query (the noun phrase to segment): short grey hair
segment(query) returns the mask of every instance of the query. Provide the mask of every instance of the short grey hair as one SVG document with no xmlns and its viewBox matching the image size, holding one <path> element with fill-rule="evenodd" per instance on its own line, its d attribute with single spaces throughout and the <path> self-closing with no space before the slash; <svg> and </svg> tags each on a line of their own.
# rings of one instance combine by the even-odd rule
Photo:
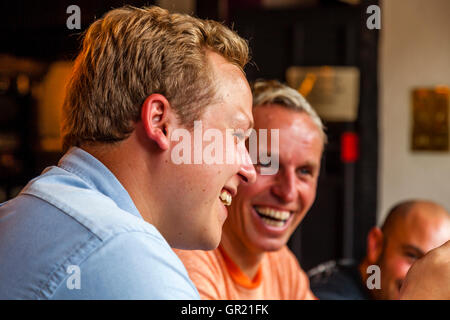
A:
<svg viewBox="0 0 450 320">
<path fill-rule="evenodd" d="M 325 128 L 320 118 L 316 112 L 302 95 L 296 90 L 275 80 L 256 80 L 251 86 L 253 97 L 253 107 L 271 104 L 276 104 L 295 111 L 306 113 L 317 126 L 322 134 L 324 144 L 327 144 L 327 137 L 325 132 Z"/>
</svg>

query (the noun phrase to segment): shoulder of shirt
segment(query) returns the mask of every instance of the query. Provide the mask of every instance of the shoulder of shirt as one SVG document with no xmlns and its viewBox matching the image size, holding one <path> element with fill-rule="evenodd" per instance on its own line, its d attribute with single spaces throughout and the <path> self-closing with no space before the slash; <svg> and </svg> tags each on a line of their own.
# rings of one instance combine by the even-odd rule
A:
<svg viewBox="0 0 450 320">
<path fill-rule="evenodd" d="M 287 263 L 289 267 L 290 266 L 294 266 L 302 271 L 303 271 L 301 268 L 299 263 L 296 257 L 292 251 L 285 245 L 280 249 L 276 251 L 268 252 L 267 252 L 266 256 L 268 261 L 272 264 L 274 263 L 282 265 L 283 265 L 285 268 Z"/>
<path fill-rule="evenodd" d="M 223 259 L 218 248 L 206 251 L 200 250 L 187 250 L 173 249 L 184 265 L 191 279 L 195 284 L 202 299 L 206 300 L 229 299 L 226 294 L 225 273 L 227 273 Z"/>
<path fill-rule="evenodd" d="M 80 298 L 85 299 L 187 299 L 199 299 L 197 290 L 189 278 L 184 266 L 172 250 L 162 250 L 148 245 L 145 233 L 121 233 L 108 241 L 100 249 L 102 254 L 93 254 L 89 256 L 79 265 L 84 281 L 84 292 L 80 292 L 80 296 L 74 295 L 62 285 L 51 295 L 52 299 Z"/>
<path fill-rule="evenodd" d="M 190 272 L 201 269 L 204 270 L 205 268 L 212 269 L 216 272 L 221 270 L 220 257 L 220 253 L 218 248 L 211 250 L 187 250 L 175 249 L 173 250 L 177 255 L 186 267 L 186 269 Z"/>
<path fill-rule="evenodd" d="M 13 207 L 16 200 L 21 203 L 20 212 L 27 214 L 35 208 L 40 212 L 34 216 L 40 218 L 39 225 L 45 225 L 48 232 L 56 231 L 53 236 L 42 237 L 38 232 L 21 237 L 26 245 L 34 242 L 37 248 L 47 248 L 46 252 L 38 250 L 26 258 L 33 264 L 22 260 L 23 268 L 30 268 L 34 271 L 25 287 L 21 288 L 24 298 L 36 297 L 41 298 L 49 298 L 64 281 L 67 276 L 67 266 L 72 265 L 84 265 L 95 260 L 95 265 L 109 266 L 118 253 L 116 249 L 129 255 L 121 254 L 121 258 L 114 263 L 116 269 L 122 266 L 128 268 L 133 266 L 138 267 L 143 264 L 144 259 L 160 265 L 162 270 L 166 265 L 171 270 L 184 277 L 185 269 L 166 241 L 156 228 L 142 219 L 118 207 L 115 202 L 90 186 L 83 180 L 75 175 L 57 167 L 53 167 L 42 175 L 32 180 L 24 189 L 19 196 L 10 202 Z M 63 230 L 74 232 L 67 240 Z M 39 278 L 41 272 L 45 272 L 45 280 Z M 54 220 L 55 214 L 65 218 Z M 12 279 L 18 278 L 13 274 Z"/>
<path fill-rule="evenodd" d="M 355 265 L 354 261 L 350 259 L 342 259 L 340 260 L 334 260 L 328 261 L 317 266 L 309 270 L 307 274 L 310 279 L 315 282 L 319 281 L 324 281 L 341 273 L 343 268 L 347 268 L 351 267 Z"/>
<path fill-rule="evenodd" d="M 330 261 L 322 264 L 310 270 L 308 273 L 312 290 L 320 299 L 343 300 L 352 299 L 350 300 L 371 299 L 368 293 L 364 288 L 362 281 L 359 274 L 357 262 L 351 259 L 343 259 L 336 261 Z"/>
<path fill-rule="evenodd" d="M 169 246 L 157 229 L 152 225 L 140 218 L 119 208 L 114 201 L 91 187 L 83 180 L 77 176 L 58 167 L 53 167 L 41 176 L 34 179 L 22 190 L 21 194 L 30 195 L 38 198 L 50 204 L 83 226 L 103 242 L 116 235 L 126 232 L 141 232 Z M 70 194 L 70 199 L 66 196 Z"/>
</svg>

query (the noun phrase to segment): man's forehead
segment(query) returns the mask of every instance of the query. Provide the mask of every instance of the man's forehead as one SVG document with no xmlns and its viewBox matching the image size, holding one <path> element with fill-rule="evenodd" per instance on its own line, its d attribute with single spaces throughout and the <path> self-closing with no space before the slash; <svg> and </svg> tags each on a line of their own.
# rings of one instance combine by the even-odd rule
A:
<svg viewBox="0 0 450 320">
<path fill-rule="evenodd" d="M 300 142 L 303 142 L 315 140 L 320 140 L 322 146 L 321 132 L 308 114 L 292 110 L 282 107 L 275 108 L 271 107 L 259 106 L 253 109 L 253 113 L 255 121 L 255 129 L 278 129 L 280 137 L 284 134 L 287 138 L 290 135 L 296 135 L 300 137 Z M 267 135 L 271 135 L 269 130 Z M 294 143 L 299 141 L 293 141 Z"/>
<path fill-rule="evenodd" d="M 296 137 L 289 134 L 289 128 L 280 129 L 275 128 L 278 131 L 278 146 L 277 150 L 273 150 L 272 143 L 272 131 L 274 128 L 270 128 L 266 131 L 267 137 L 267 142 L 262 144 L 258 143 L 257 148 L 258 152 L 272 156 L 281 159 L 287 163 L 293 161 L 295 162 L 301 160 L 302 166 L 307 166 L 315 168 L 320 166 L 322 151 L 322 142 L 320 136 L 317 134 L 314 139 L 310 139 L 306 142 L 300 139 L 292 140 Z M 256 131 L 257 135 L 259 136 L 263 128 L 259 127 Z"/>
<path fill-rule="evenodd" d="M 420 248 L 422 251 L 426 252 L 446 241 L 450 239 L 450 222 L 446 219 L 439 219 L 439 217 L 432 217 L 426 216 L 423 212 L 414 214 L 414 212 L 411 212 L 404 217 L 401 217 L 396 223 L 391 233 L 393 233 L 387 237 L 392 237 L 400 242 Z"/>
<path fill-rule="evenodd" d="M 307 127 L 311 131 L 320 131 L 309 115 L 305 112 L 291 109 L 287 107 L 276 104 L 268 104 L 270 105 L 254 106 L 253 109 L 253 113 L 255 120 L 255 125 L 262 128 L 266 127 L 277 126 L 282 126 L 286 128 L 297 126 L 303 128 Z"/>
<path fill-rule="evenodd" d="M 243 78 L 246 81 L 244 74 L 240 67 L 233 63 L 229 61 L 221 55 L 211 50 L 207 50 L 207 58 L 212 71 L 215 77 L 216 81 L 230 78 L 235 81 L 239 81 L 239 78 Z M 219 79 L 216 76 L 221 75 Z M 247 86 L 249 86 L 247 81 Z"/>
<path fill-rule="evenodd" d="M 216 102 L 219 103 L 232 104 L 234 108 L 234 112 L 233 120 L 235 124 L 246 128 L 253 127 L 252 102 L 252 97 L 250 87 L 244 74 L 240 68 L 227 60 L 219 54 L 209 50 L 206 52 L 211 65 L 216 88 Z"/>
</svg>

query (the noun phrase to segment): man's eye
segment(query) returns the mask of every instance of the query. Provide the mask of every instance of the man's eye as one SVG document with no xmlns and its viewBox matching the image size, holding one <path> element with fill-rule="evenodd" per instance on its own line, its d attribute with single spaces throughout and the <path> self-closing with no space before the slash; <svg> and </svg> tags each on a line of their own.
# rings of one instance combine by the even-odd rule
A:
<svg viewBox="0 0 450 320">
<path fill-rule="evenodd" d="M 405 256 L 410 259 L 417 260 L 419 257 L 418 258 L 417 254 L 409 252 L 407 252 L 406 251 Z"/>
<path fill-rule="evenodd" d="M 236 130 L 233 132 L 233 136 L 237 137 L 240 141 L 241 141 L 245 140 L 246 136 L 244 131 L 242 130 Z"/>
<path fill-rule="evenodd" d="M 310 168 L 304 167 L 302 168 L 300 168 L 296 171 L 301 175 L 312 175 L 312 170 Z"/>
</svg>

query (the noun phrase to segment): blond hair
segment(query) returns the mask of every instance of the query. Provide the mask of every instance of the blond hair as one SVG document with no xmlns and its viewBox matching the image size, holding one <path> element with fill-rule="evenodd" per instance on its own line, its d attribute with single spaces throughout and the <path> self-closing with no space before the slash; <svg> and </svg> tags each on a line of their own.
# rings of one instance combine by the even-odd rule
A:
<svg viewBox="0 0 450 320">
<path fill-rule="evenodd" d="M 327 144 L 327 137 L 325 132 L 325 128 L 320 118 L 315 111 L 307 101 L 299 92 L 288 86 L 283 84 L 276 80 L 256 80 L 251 86 L 253 97 L 253 105 L 254 107 L 272 104 L 276 104 L 295 111 L 306 113 L 316 125 L 322 135 L 324 144 Z"/>
<path fill-rule="evenodd" d="M 216 52 L 242 70 L 248 61 L 248 47 L 247 42 L 230 29 L 215 21 L 198 19 L 184 14 L 172 14 L 160 7 L 150 7 L 138 8 L 127 6 L 110 11 L 103 17 L 93 23 L 85 33 L 82 49 L 75 62 L 72 77 L 68 85 L 63 110 L 63 141 L 65 150 L 71 146 L 78 146 L 84 142 L 111 142 L 123 140 L 134 130 L 134 124 L 140 119 L 141 107 L 146 98 L 153 93 L 159 93 L 166 97 L 183 125 L 192 128 L 194 120 L 200 118 L 205 107 L 213 101 L 215 94 L 215 87 L 206 53 L 208 49 Z"/>
</svg>

